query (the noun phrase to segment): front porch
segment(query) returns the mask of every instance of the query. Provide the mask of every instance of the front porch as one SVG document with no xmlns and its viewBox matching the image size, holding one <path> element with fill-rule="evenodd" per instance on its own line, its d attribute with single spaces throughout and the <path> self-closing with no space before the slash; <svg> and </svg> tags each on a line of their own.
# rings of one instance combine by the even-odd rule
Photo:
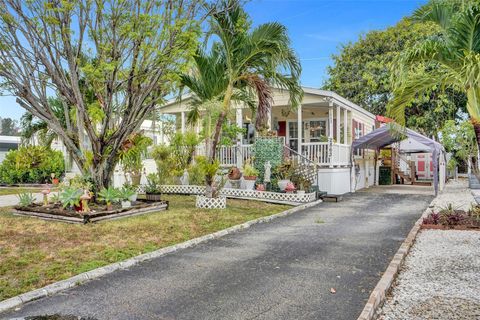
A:
<svg viewBox="0 0 480 320">
<path fill-rule="evenodd" d="M 352 142 L 352 135 L 362 135 L 357 131 L 363 129 L 355 127 L 356 123 L 352 115 L 353 108 L 340 100 L 318 95 L 313 99 L 306 95 L 301 106 L 294 110 L 288 105 L 288 98 L 285 93 L 276 95 L 273 107 L 269 115 L 268 127 L 276 136 L 284 138 L 284 143 L 286 147 L 296 152 L 320 167 L 329 168 L 346 167 L 350 165 L 350 146 Z M 231 146 L 218 146 L 217 157 L 223 166 L 241 166 L 244 160 L 252 156 L 252 145 L 256 135 L 254 124 L 254 115 L 250 109 L 238 105 L 235 111 L 235 117 L 230 119 L 231 123 L 235 123 L 237 127 L 244 128 L 244 134 L 239 135 L 235 144 Z M 194 130 L 199 133 L 201 129 L 198 125 L 190 127 L 186 120 L 188 111 L 184 108 L 167 113 L 175 116 L 177 130 L 184 132 L 188 130 Z M 200 147 L 197 154 L 204 154 L 204 150 Z"/>
</svg>

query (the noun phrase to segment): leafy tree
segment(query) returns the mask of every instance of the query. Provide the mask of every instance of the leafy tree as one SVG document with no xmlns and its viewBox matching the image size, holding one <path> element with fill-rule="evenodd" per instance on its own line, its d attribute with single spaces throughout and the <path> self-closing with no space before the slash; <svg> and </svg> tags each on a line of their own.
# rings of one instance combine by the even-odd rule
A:
<svg viewBox="0 0 480 320">
<path fill-rule="evenodd" d="M 452 169 L 458 162 L 463 161 L 470 163 L 476 163 L 477 147 L 475 134 L 472 123 L 468 120 L 464 120 L 458 123 L 453 120 L 447 120 L 441 131 L 441 141 L 447 152 L 451 153 L 453 157 L 449 165 Z"/>
<path fill-rule="evenodd" d="M 289 91 L 291 107 L 297 107 L 301 100 L 302 92 L 299 82 L 301 67 L 298 59 L 291 47 L 286 28 L 278 23 L 268 23 L 260 25 L 252 29 L 250 21 L 239 0 L 221 0 L 218 5 L 210 7 L 209 29 L 208 34 L 212 41 L 208 49 L 204 46 L 198 47 L 192 71 L 182 76 L 182 84 L 187 87 L 194 95 L 193 107 L 197 110 L 213 108 L 217 114 L 215 118 L 215 127 L 206 143 L 210 142 L 208 162 L 213 168 L 215 163 L 216 149 L 219 142 L 223 126 L 228 116 L 233 111 L 232 102 L 239 101 L 245 102 L 256 109 L 256 124 L 257 128 L 265 127 L 265 121 L 272 102 L 272 87 L 278 87 Z M 214 175 L 207 175 L 206 180 L 208 188 L 207 195 L 212 196 Z M 204 170 L 210 173 L 214 170 Z"/>
<path fill-rule="evenodd" d="M 122 0 L 96 1 L 81 0 L 67 1 L 55 1 L 35 0 L 30 1 L 0 0 L 0 74 L 3 90 L 17 96 L 17 102 L 36 118 L 46 123 L 51 131 L 58 135 L 83 173 L 92 177 L 98 189 L 109 185 L 122 146 L 140 126 L 143 121 L 174 87 L 178 77 L 195 51 L 198 35 L 198 22 L 195 18 L 201 3 L 197 1 L 172 0 L 152 1 Z M 53 91 L 61 101 L 62 116 L 56 113 L 48 101 Z"/>
<path fill-rule="evenodd" d="M 334 91 L 361 106 L 374 114 L 385 115 L 387 106 L 393 95 L 393 88 L 392 73 L 390 66 L 398 55 L 409 48 L 413 47 L 416 43 L 438 33 L 439 28 L 431 24 L 425 23 L 416 23 L 409 18 L 404 18 L 396 25 L 387 29 L 371 31 L 362 36 L 357 42 L 344 44 L 339 55 L 333 55 L 334 65 L 328 68 L 329 77 L 323 88 Z M 435 136 L 445 120 L 454 118 L 458 110 L 464 106 L 464 96 L 452 90 L 441 92 L 433 86 L 423 94 L 412 98 L 412 107 L 407 110 L 407 126 L 418 130 L 430 136 Z"/>
<path fill-rule="evenodd" d="M 480 5 L 475 1 L 454 2 L 446 1 L 433 1 L 432 3 L 417 10 L 414 14 L 414 19 L 423 23 L 433 23 L 441 30 L 439 34 L 421 42 L 404 52 L 395 63 L 395 76 L 397 80 L 395 84 L 394 98 L 391 102 L 389 109 L 394 117 L 401 123 L 405 123 L 405 110 L 418 95 L 430 90 L 434 86 L 441 88 L 448 88 L 466 93 L 467 101 L 466 106 L 476 134 L 478 144 L 480 145 L 480 67 Z M 418 63 L 422 63 L 422 68 L 418 68 Z"/>
<path fill-rule="evenodd" d="M 14 120 L 10 118 L 2 118 L 1 121 L 1 135 L 11 136 L 15 136 L 19 134 L 19 130 L 17 126 L 17 121 Z"/>
</svg>

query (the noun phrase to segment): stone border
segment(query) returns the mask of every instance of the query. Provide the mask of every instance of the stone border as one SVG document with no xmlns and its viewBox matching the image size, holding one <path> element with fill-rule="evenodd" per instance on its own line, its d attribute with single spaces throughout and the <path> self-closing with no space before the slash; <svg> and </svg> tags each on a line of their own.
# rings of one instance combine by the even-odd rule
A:
<svg viewBox="0 0 480 320">
<path fill-rule="evenodd" d="M 394 281 L 400 271 L 400 269 L 404 262 L 406 257 L 414 243 L 417 235 L 420 230 L 424 217 L 425 219 L 432 210 L 432 206 L 436 198 L 434 198 L 427 209 L 423 213 L 421 217 L 417 220 L 404 241 L 394 256 L 380 280 L 372 292 L 365 306 L 357 320 L 374 320 L 378 310 L 383 304 L 386 298 L 386 296 L 392 287 Z"/>
<path fill-rule="evenodd" d="M 199 237 L 174 245 L 156 250 L 152 252 L 139 255 L 126 260 L 101 267 L 72 277 L 65 280 L 59 281 L 38 289 L 28 292 L 19 295 L 2 301 L 0 301 L 0 313 L 19 306 L 25 303 L 45 297 L 82 284 L 86 282 L 103 276 L 118 270 L 127 269 L 141 262 L 151 260 L 179 250 L 187 248 L 243 230 L 248 228 L 256 224 L 268 222 L 277 218 L 283 217 L 316 205 L 323 201 L 318 199 L 317 201 L 304 204 L 291 208 L 279 213 L 264 217 L 259 218 L 209 234 Z"/>
</svg>

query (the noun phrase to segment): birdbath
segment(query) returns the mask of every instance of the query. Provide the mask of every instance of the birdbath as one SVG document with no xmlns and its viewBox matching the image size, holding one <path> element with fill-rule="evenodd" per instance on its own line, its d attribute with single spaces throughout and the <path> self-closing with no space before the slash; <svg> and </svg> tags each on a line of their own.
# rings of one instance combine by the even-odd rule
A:
<svg viewBox="0 0 480 320">
<path fill-rule="evenodd" d="M 43 205 L 46 206 L 48 205 L 48 194 L 50 193 L 50 189 L 45 189 L 40 192 L 43 194 Z"/>
<path fill-rule="evenodd" d="M 88 202 L 91 198 L 90 194 L 89 194 L 88 190 L 84 190 L 84 193 L 80 198 L 82 206 L 82 212 L 86 213 L 89 212 L 90 212 L 90 210 L 88 206 Z"/>
</svg>

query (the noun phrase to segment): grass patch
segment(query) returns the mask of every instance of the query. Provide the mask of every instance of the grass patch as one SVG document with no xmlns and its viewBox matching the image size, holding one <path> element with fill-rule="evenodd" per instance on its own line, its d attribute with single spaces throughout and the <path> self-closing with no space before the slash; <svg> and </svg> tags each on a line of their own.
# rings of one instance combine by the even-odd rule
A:
<svg viewBox="0 0 480 320">
<path fill-rule="evenodd" d="M 256 201 L 235 200 L 227 199 L 227 210 L 201 210 L 195 208 L 195 198 L 191 196 L 167 196 L 163 198 L 170 201 L 170 209 L 166 211 L 94 224 L 79 225 L 45 221 L 34 218 L 14 216 L 8 208 L 0 209 L 0 301 L 8 298 L 99 267 L 127 259 L 131 257 L 207 234 L 257 218 L 274 214 L 286 210 L 289 206 L 264 203 Z"/>
</svg>

